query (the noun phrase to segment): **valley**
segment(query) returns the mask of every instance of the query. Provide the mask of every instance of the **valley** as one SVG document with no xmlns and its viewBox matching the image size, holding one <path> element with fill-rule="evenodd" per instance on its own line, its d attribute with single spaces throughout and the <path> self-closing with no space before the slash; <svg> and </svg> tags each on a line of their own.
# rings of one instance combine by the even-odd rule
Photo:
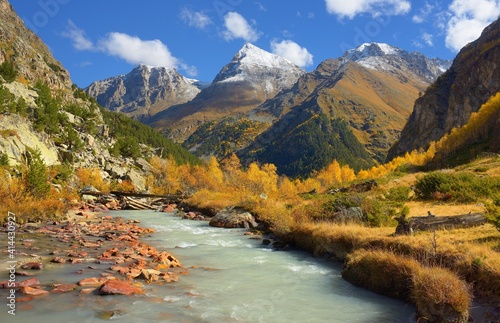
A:
<svg viewBox="0 0 500 323">
<path fill-rule="evenodd" d="M 268 321 L 301 320 L 329 321 L 335 314 L 329 303 L 344 314 L 337 321 L 497 322 L 500 318 L 500 87 L 498 66 L 500 23 L 498 19 L 487 26 L 479 37 L 461 49 L 453 61 L 428 57 L 381 42 L 367 41 L 306 70 L 301 63 L 279 48 L 290 43 L 271 40 L 272 53 L 254 44 L 259 33 L 248 38 L 209 83 L 183 75 L 190 67 L 179 59 L 175 66 L 155 66 L 128 60 L 131 72 L 93 82 L 83 90 L 71 81 L 70 75 L 39 36 L 30 31 L 7 0 L 0 0 L 0 242 L 8 247 L 1 256 L 0 291 L 6 297 L 15 293 L 17 309 L 24 318 L 73 319 L 77 322 L 107 319 L 157 321 Z M 94 42 L 73 23 L 73 34 L 89 52 L 114 56 L 106 41 L 124 39 L 139 47 L 166 50 L 158 41 L 145 42 L 114 32 Z M 139 204 L 154 207 L 156 211 L 130 211 L 130 205 L 107 193 L 114 192 L 182 197 L 178 204 L 139 196 Z M 446 219 L 446 225 L 424 228 L 414 223 Z M 476 215 L 478 222 L 455 221 L 457 216 Z M 299 295 L 306 295 L 312 309 L 304 311 Z M 23 283 L 8 288 L 10 276 Z M 73 308 L 83 300 L 76 317 L 71 317 Z M 288 274 L 278 285 L 281 269 Z M 91 278 L 94 290 L 83 285 Z"/>
</svg>

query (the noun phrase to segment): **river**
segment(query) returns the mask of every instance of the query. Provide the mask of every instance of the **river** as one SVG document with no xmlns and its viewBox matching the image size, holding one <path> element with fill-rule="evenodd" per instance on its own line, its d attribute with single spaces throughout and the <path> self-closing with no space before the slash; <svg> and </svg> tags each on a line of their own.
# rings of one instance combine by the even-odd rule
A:
<svg viewBox="0 0 500 323">
<path fill-rule="evenodd" d="M 340 264 L 313 258 L 310 254 L 299 251 L 275 251 L 269 247 L 263 246 L 260 240 L 253 240 L 243 235 L 244 229 L 223 229 L 209 227 L 207 222 L 184 220 L 171 214 L 148 211 L 121 211 L 113 213 L 127 219 L 139 219 L 142 226 L 153 228 L 157 232 L 141 239 L 159 250 L 170 251 L 189 271 L 189 275 L 180 276 L 179 282 L 165 285 L 146 285 L 146 296 L 124 297 L 69 294 L 55 295 L 30 302 L 33 308 L 23 310 L 21 303 L 14 318 L 7 314 L 7 308 L 0 316 L 0 322 L 101 322 L 109 310 L 116 314 L 110 320 L 120 322 L 335 322 L 412 322 L 414 307 L 403 302 L 388 298 L 354 286 L 342 280 Z M 74 275 L 69 275 L 70 266 L 64 266 L 64 270 L 46 271 L 40 275 L 52 275 L 54 281 L 65 281 L 61 276 L 67 275 L 68 282 L 75 283 Z"/>
</svg>

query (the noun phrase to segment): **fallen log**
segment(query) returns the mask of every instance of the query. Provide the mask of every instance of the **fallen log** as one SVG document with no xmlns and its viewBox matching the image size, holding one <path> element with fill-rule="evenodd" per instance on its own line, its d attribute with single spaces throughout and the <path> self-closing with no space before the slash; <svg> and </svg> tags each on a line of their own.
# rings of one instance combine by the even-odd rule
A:
<svg viewBox="0 0 500 323">
<path fill-rule="evenodd" d="M 451 216 L 437 216 L 430 214 L 427 216 L 407 218 L 398 218 L 398 225 L 396 229 L 396 234 L 410 234 L 419 231 L 428 231 L 450 229 L 474 227 L 487 223 L 483 213 L 477 212 L 478 213 L 473 213 Z"/>
<path fill-rule="evenodd" d="M 150 205 L 137 200 L 132 199 L 134 198 L 124 196 L 123 199 L 125 206 L 126 209 L 141 210 L 156 210 L 157 208 Z"/>
</svg>

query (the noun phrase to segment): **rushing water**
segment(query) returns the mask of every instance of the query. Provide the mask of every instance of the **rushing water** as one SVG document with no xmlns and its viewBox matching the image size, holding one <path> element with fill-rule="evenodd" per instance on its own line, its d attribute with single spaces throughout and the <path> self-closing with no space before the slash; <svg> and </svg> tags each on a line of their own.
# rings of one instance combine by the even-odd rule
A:
<svg viewBox="0 0 500 323">
<path fill-rule="evenodd" d="M 5 307 L 0 315 L 0 322 L 103 322 L 99 313 L 112 310 L 117 312 L 110 320 L 123 322 L 410 322 L 414 308 L 402 302 L 387 298 L 353 286 L 341 278 L 339 265 L 328 261 L 318 260 L 303 252 L 293 251 L 274 251 L 260 242 L 243 235 L 244 230 L 211 228 L 206 222 L 183 220 L 170 214 L 147 211 L 128 211 L 115 213 L 125 218 L 141 220 L 141 225 L 155 229 L 156 233 L 142 239 L 158 249 L 172 252 L 186 268 L 192 267 L 187 276 L 180 276 L 179 282 L 165 285 L 147 285 L 147 295 L 131 297 L 86 295 L 82 296 L 77 293 L 50 296 L 35 300 L 30 303 L 33 308 L 24 310 L 20 303 L 15 317 L 8 315 Z M 51 272 L 53 281 L 63 282 L 64 272 Z M 74 276 L 68 282 L 74 283 Z"/>
</svg>

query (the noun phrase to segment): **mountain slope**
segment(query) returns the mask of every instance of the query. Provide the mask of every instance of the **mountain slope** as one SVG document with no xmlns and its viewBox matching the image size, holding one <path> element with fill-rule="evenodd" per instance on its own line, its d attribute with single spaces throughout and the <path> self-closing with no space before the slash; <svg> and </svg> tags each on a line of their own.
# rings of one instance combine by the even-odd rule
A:
<svg viewBox="0 0 500 323">
<path fill-rule="evenodd" d="M 238 154 L 242 160 L 248 162 L 256 159 L 262 162 L 271 162 L 268 157 L 279 151 L 282 159 L 287 159 L 291 163 L 307 165 L 313 156 L 318 160 L 323 160 L 323 155 L 334 157 L 358 169 L 363 166 L 371 165 L 376 161 L 383 161 L 389 148 L 397 139 L 410 113 L 413 103 L 418 96 L 429 84 L 429 79 L 435 79 L 447 66 L 449 62 L 429 59 L 418 53 L 410 53 L 385 44 L 372 43 L 363 45 L 346 53 L 338 59 L 330 59 L 321 63 L 316 70 L 301 77 L 294 86 L 249 112 L 250 118 L 277 120 L 274 124 L 245 149 Z M 328 134 L 322 134 L 311 126 L 306 127 L 311 133 L 306 136 L 317 141 L 314 146 L 320 151 L 308 157 L 294 154 L 295 147 L 288 147 L 277 148 L 276 143 L 283 141 L 304 131 L 292 127 L 305 123 L 308 118 L 315 118 L 318 115 L 325 116 L 326 120 L 345 119 L 347 126 L 340 135 L 338 127 L 325 127 L 324 123 L 310 123 Z M 343 152 L 330 142 L 330 137 L 345 137 L 348 132 L 357 140 L 349 140 L 354 146 L 349 148 L 359 147 L 355 141 L 362 145 L 363 150 L 356 148 L 356 153 Z M 316 163 L 314 170 L 320 169 L 329 163 Z M 288 123 L 285 120 L 292 120 L 301 119 L 300 124 Z M 308 112 L 312 106 L 315 111 L 314 115 Z"/>
<path fill-rule="evenodd" d="M 53 56 L 48 48 L 39 37 L 26 28 L 22 20 L 16 13 L 7 0 L 0 0 L 0 64 L 7 60 L 13 63 L 18 75 L 18 80 L 26 84 L 33 83 L 42 78 L 53 89 L 70 89 L 72 85 L 69 74 Z"/>
<path fill-rule="evenodd" d="M 98 168 L 102 176 L 109 181 L 113 180 L 115 184 L 122 180 L 128 180 L 140 191 L 147 189 L 145 181 L 141 176 L 151 168 L 144 158 L 156 155 L 170 157 L 179 163 L 199 163 L 198 159 L 150 127 L 115 112 L 106 111 L 84 92 L 70 82 L 68 73 L 54 58 L 42 41 L 23 25 L 20 19 L 6 0 L 0 0 L 0 56 L 4 61 L 0 67 L 0 157 L 2 164 L 15 165 L 25 163 L 32 150 L 40 150 L 40 158 L 48 165 L 67 163 L 67 168 L 74 170 L 81 168 Z"/>
<path fill-rule="evenodd" d="M 428 147 L 430 142 L 439 140 L 442 136 L 455 128 L 466 124 L 472 112 L 476 112 L 493 94 L 500 91 L 500 20 L 497 20 L 485 29 L 477 40 L 465 46 L 458 54 L 449 70 L 436 80 L 423 96 L 416 101 L 411 115 L 401 134 L 401 138 L 389 151 L 387 159 L 389 160 L 397 156 L 416 149 Z"/>
<path fill-rule="evenodd" d="M 194 98 L 200 91 L 199 82 L 195 80 L 185 78 L 174 69 L 169 69 L 162 67 L 151 67 L 144 65 L 140 65 L 127 74 L 94 82 L 84 89 L 89 95 L 95 98 L 99 104 L 112 111 L 121 112 L 131 117 L 138 119 L 145 119 L 171 106 L 187 102 Z"/>
<path fill-rule="evenodd" d="M 169 136 L 178 141 L 184 141 L 203 123 L 220 119 L 227 116 L 234 116 L 245 113 L 267 100 L 273 97 L 282 90 L 291 87 L 304 72 L 303 70 L 283 58 L 265 51 L 247 42 L 233 58 L 230 63 L 223 67 L 210 86 L 204 89 L 190 102 L 172 107 L 154 116 L 148 122 L 156 128 L 170 127 L 172 131 Z"/>
</svg>

